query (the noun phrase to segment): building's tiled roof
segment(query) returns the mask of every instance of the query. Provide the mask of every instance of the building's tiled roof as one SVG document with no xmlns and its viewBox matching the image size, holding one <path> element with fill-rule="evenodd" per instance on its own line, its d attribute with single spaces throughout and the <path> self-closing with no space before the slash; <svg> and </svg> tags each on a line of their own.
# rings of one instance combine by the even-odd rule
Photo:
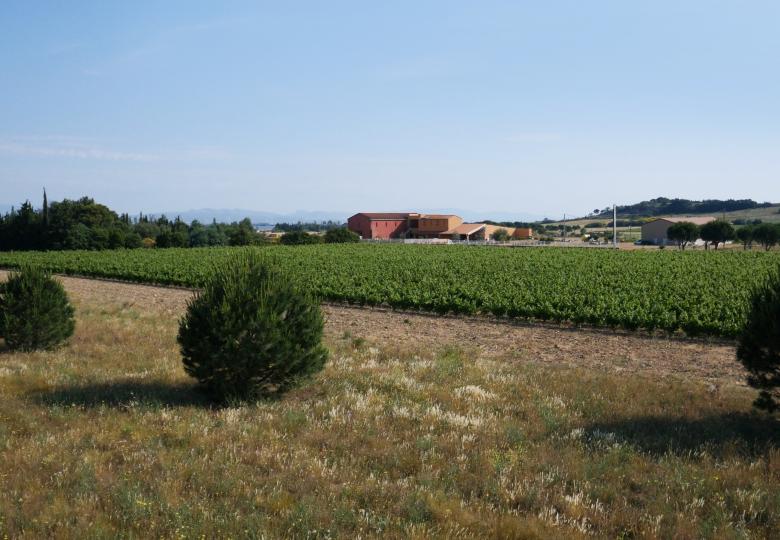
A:
<svg viewBox="0 0 780 540">
<path fill-rule="evenodd" d="M 485 227 L 485 224 L 481 223 L 464 223 L 460 225 L 449 230 L 445 234 L 451 235 L 449 234 L 469 235 L 474 233 Z"/>
<path fill-rule="evenodd" d="M 688 222 L 693 223 L 699 225 L 703 225 L 717 219 L 715 217 L 707 216 L 699 216 L 697 217 L 665 217 L 659 218 L 653 221 L 662 220 L 674 223 L 683 222 Z"/>
<path fill-rule="evenodd" d="M 378 219 L 382 220 L 387 219 L 406 219 L 409 217 L 426 219 L 444 219 L 457 218 L 458 216 L 450 214 L 428 214 L 410 213 L 406 212 L 402 213 L 384 212 L 361 212 L 355 215 L 362 215 L 372 219 Z"/>
<path fill-rule="evenodd" d="M 367 217 L 371 219 L 405 219 L 410 215 L 407 213 L 379 213 L 365 212 L 361 212 L 355 215 L 362 215 Z"/>
<path fill-rule="evenodd" d="M 447 219 L 455 217 L 459 217 L 458 216 L 450 214 L 422 214 L 421 216 L 422 218 L 437 219 Z"/>
</svg>

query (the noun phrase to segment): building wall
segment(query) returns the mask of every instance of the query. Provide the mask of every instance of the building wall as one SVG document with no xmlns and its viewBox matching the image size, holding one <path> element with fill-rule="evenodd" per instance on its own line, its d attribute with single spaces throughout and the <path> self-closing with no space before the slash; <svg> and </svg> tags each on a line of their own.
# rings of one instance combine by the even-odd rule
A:
<svg viewBox="0 0 780 540">
<path fill-rule="evenodd" d="M 349 230 L 356 233 L 363 238 L 371 238 L 372 231 L 371 230 L 371 220 L 366 216 L 360 214 L 356 214 L 349 218 L 348 217 L 347 225 Z"/>
<path fill-rule="evenodd" d="M 371 220 L 370 229 L 372 235 L 367 238 L 378 239 L 401 238 L 407 229 L 407 222 L 406 218 L 401 220 Z"/>
<path fill-rule="evenodd" d="M 667 234 L 668 228 L 674 223 L 660 219 L 642 225 L 641 232 L 641 238 L 645 241 L 650 241 L 659 244 L 665 243 L 667 240 Z"/>
<path fill-rule="evenodd" d="M 459 216 L 437 217 L 428 217 L 422 216 L 419 220 L 417 235 L 423 237 L 437 237 L 442 233 L 454 228 L 463 223 L 463 221 Z"/>
<path fill-rule="evenodd" d="M 407 228 L 407 221 L 405 218 L 397 219 L 372 219 L 371 217 L 360 214 L 356 214 L 348 219 L 347 224 L 348 229 L 354 232 L 365 239 L 385 239 L 401 237 L 405 232 Z"/>
<path fill-rule="evenodd" d="M 533 239 L 533 231 L 531 228 L 523 227 L 517 227 L 511 234 L 513 239 L 520 240 L 529 239 Z"/>
<path fill-rule="evenodd" d="M 463 219 L 457 216 L 450 216 L 447 220 L 446 229 L 445 227 L 444 231 L 457 227 L 463 223 Z"/>
</svg>

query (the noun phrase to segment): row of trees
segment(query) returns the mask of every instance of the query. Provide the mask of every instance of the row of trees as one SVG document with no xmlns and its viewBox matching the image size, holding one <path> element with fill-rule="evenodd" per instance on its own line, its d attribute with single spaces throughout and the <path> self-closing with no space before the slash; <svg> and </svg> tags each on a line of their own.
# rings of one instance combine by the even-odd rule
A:
<svg viewBox="0 0 780 540">
<path fill-rule="evenodd" d="M 709 199 L 700 201 L 676 198 L 672 199 L 661 197 L 631 205 L 617 206 L 617 212 L 619 216 L 653 216 L 679 214 L 700 214 L 704 213 L 715 214 L 726 212 L 769 207 L 773 204 L 769 202 L 759 203 L 751 199 L 729 200 Z M 595 209 L 592 214 L 597 215 L 611 216 L 613 211 L 611 206 L 601 209 Z"/>
<path fill-rule="evenodd" d="M 90 250 L 147 247 L 190 247 L 261 244 L 266 241 L 265 236 L 257 232 L 249 219 L 229 224 L 213 223 L 205 225 L 195 221 L 188 224 L 179 219 L 171 220 L 164 216 L 153 218 L 142 214 L 132 219 L 128 214 L 119 214 L 87 197 L 76 200 L 65 200 L 49 204 L 45 192 L 41 209 L 35 209 L 28 200 L 18 208 L 0 217 L 0 250 L 58 250 L 81 249 Z"/>
<path fill-rule="evenodd" d="M 667 232 L 668 239 L 678 243 L 679 248 L 683 250 L 689 245 L 700 239 L 705 241 L 705 249 L 711 244 L 717 249 L 719 244 L 736 239 L 743 243 L 745 249 L 752 249 L 753 244 L 757 243 L 768 250 L 780 241 L 780 224 L 764 223 L 753 225 L 745 225 L 736 230 L 729 222 L 722 220 L 715 220 L 700 226 L 686 221 L 676 223 L 670 226 Z"/>
<path fill-rule="evenodd" d="M 756 243 L 768 250 L 780 242 L 780 224 L 776 223 L 763 223 L 755 225 L 747 225 L 739 228 L 736 232 L 736 236 L 743 244 L 745 249 L 752 249 L 753 244 Z"/>
<path fill-rule="evenodd" d="M 273 231 L 286 233 L 291 232 L 322 232 L 334 229 L 344 228 L 344 224 L 337 221 L 327 220 L 328 221 L 315 222 L 307 222 L 287 223 L 278 223 L 274 226 Z"/>
<path fill-rule="evenodd" d="M 357 243 L 360 239 L 358 235 L 344 227 L 330 229 L 323 235 L 311 234 L 302 230 L 298 230 L 286 233 L 280 237 L 280 243 L 284 245 L 301 245 L 325 243 Z"/>
<path fill-rule="evenodd" d="M 265 234 L 257 232 L 248 218 L 229 224 L 217 223 L 203 224 L 196 220 L 188 224 L 179 218 L 171 220 L 165 216 L 153 217 L 141 214 L 132 218 L 127 214 L 119 214 L 87 197 L 76 200 L 67 200 L 49 203 L 44 190 L 42 206 L 36 210 L 28 200 L 19 207 L 0 217 L 0 251 L 47 250 L 91 250 L 148 247 L 192 247 L 260 245 L 269 241 Z M 281 224 L 280 229 L 290 231 L 282 236 L 281 242 L 290 245 L 325 242 L 358 242 L 358 237 L 336 222 L 323 222 L 317 225 L 319 230 L 327 231 L 324 236 L 312 235 L 303 231 L 311 224 Z"/>
</svg>

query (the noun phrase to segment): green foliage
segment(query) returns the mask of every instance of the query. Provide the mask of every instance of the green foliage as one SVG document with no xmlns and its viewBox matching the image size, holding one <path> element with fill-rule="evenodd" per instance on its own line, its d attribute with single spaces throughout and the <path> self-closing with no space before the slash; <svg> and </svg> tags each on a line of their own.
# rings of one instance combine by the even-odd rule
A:
<svg viewBox="0 0 780 540">
<path fill-rule="evenodd" d="M 492 233 L 491 237 L 493 241 L 502 242 L 507 241 L 511 238 L 507 230 L 502 228 L 500 228 Z"/>
<path fill-rule="evenodd" d="M 755 225 L 744 225 L 736 230 L 736 236 L 743 245 L 745 249 L 752 249 L 752 245 L 755 239 L 754 235 L 755 231 Z"/>
<path fill-rule="evenodd" d="M 49 205 L 45 191 L 42 210 L 35 210 L 29 201 L 25 201 L 18 210 L 0 216 L 0 251 L 55 250 L 96 250 L 147 247 L 171 248 L 176 247 L 233 246 L 257 245 L 265 243 L 265 236 L 256 232 L 251 221 L 247 218 L 237 223 L 225 224 L 213 222 L 205 227 L 196 220 L 189 225 L 178 218 L 171 221 L 164 215 L 154 219 L 142 214 L 132 220 L 128 214 L 119 215 L 108 208 L 87 197 L 76 200 L 66 200 Z M 146 242 L 150 238 L 154 243 Z"/>
<path fill-rule="evenodd" d="M 729 222 L 722 220 L 715 220 L 700 226 L 700 232 L 701 238 L 707 243 L 714 243 L 716 250 L 719 244 L 735 238 L 735 232 L 734 228 Z"/>
<path fill-rule="evenodd" d="M 761 391 L 755 405 L 770 412 L 778 411 L 780 399 L 780 272 L 773 272 L 765 282 L 756 288 L 752 298 L 745 328 L 739 337 L 737 356 L 749 373 L 748 383 Z"/>
<path fill-rule="evenodd" d="M 705 251 L 636 251 L 548 248 L 507 250 L 464 248 L 460 246 L 433 246 L 361 243 L 302 246 L 295 249 L 263 249 L 264 256 L 285 275 L 297 280 L 306 290 L 325 300 L 440 312 L 493 314 L 498 316 L 566 321 L 611 327 L 642 328 L 736 337 L 744 326 L 752 290 L 780 261 L 780 252 L 731 250 Z M 0 253 L 0 266 L 13 267 L 32 262 L 58 273 L 70 273 L 135 281 L 201 287 L 208 280 L 213 265 L 246 248 L 204 248 L 194 249 Z"/>
<path fill-rule="evenodd" d="M 317 244 L 322 243 L 322 237 L 314 234 L 310 234 L 304 231 L 292 231 L 282 235 L 280 239 L 280 243 L 286 245 L 300 245 Z"/>
<path fill-rule="evenodd" d="M 667 231 L 667 235 L 668 239 L 677 242 L 680 248 L 683 249 L 690 243 L 694 242 L 700 237 L 700 227 L 691 222 L 677 222 L 670 226 Z"/>
<path fill-rule="evenodd" d="M 756 226 L 753 230 L 753 237 L 755 241 L 759 243 L 767 250 L 771 249 L 775 245 L 777 244 L 780 239 L 780 224 L 764 223 Z"/>
<path fill-rule="evenodd" d="M 325 243 L 357 243 L 360 239 L 357 234 L 342 226 L 341 228 L 331 229 L 325 233 L 324 238 Z"/>
<path fill-rule="evenodd" d="M 75 324 L 73 317 L 74 311 L 61 284 L 52 278 L 50 274 L 38 267 L 26 266 L 19 272 L 13 272 L 0 290 L 0 329 L 8 347 L 13 350 L 27 351 L 53 349 L 70 337 L 73 333 Z"/>
<path fill-rule="evenodd" d="M 4 334 L 5 322 L 5 318 L 0 308 L 0 336 L 1 338 Z M 6 286 L 6 282 L 0 282 L 0 304 L 1 306 L 2 299 L 5 292 Z"/>
<path fill-rule="evenodd" d="M 286 232 L 298 231 L 321 232 L 345 227 L 340 221 L 325 220 L 327 221 L 316 222 L 318 221 L 308 222 L 286 223 L 276 223 L 272 231 L 285 233 Z"/>
<path fill-rule="evenodd" d="M 186 372 L 197 379 L 218 400 L 257 398 L 266 394 L 284 391 L 301 378 L 321 370 L 327 358 L 327 351 L 321 344 L 323 321 L 319 306 L 310 296 L 299 291 L 286 276 L 269 265 L 253 251 L 241 251 L 220 264 L 199 295 L 189 303 L 187 312 L 181 322 L 178 338 Z"/>
<path fill-rule="evenodd" d="M 251 222 L 247 217 L 228 233 L 230 246 L 240 246 L 259 245 L 265 243 L 265 237 L 256 232 Z"/>
<path fill-rule="evenodd" d="M 732 200 L 734 199 L 722 200 L 715 199 L 699 201 L 684 199 L 672 199 L 660 197 L 632 205 L 617 206 L 617 212 L 619 216 L 631 215 L 654 216 L 680 214 L 718 214 L 722 212 L 726 212 L 758 208 L 766 208 L 772 206 L 770 202 L 759 203 L 750 199 Z M 612 215 L 612 208 L 608 207 L 601 210 L 597 209 L 594 214 Z"/>
</svg>

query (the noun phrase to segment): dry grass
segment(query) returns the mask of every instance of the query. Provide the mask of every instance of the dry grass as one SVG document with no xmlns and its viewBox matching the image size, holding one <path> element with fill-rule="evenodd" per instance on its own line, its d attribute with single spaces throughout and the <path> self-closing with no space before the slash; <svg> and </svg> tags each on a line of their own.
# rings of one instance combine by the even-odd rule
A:
<svg viewBox="0 0 780 540">
<path fill-rule="evenodd" d="M 94 295 L 77 297 L 77 334 L 66 348 L 50 353 L 0 355 L 0 537 L 301 537 L 579 537 L 778 537 L 780 530 L 780 432 L 777 421 L 750 414 L 751 391 L 734 383 L 712 384 L 698 378 L 618 374 L 610 371 L 544 364 L 485 354 L 477 348 L 420 345 L 413 341 L 373 342 L 347 333 L 329 338 L 332 357 L 325 371 L 310 384 L 278 400 L 218 409 L 205 402 L 183 373 L 175 341 L 177 319 L 172 314 Z"/>
</svg>

